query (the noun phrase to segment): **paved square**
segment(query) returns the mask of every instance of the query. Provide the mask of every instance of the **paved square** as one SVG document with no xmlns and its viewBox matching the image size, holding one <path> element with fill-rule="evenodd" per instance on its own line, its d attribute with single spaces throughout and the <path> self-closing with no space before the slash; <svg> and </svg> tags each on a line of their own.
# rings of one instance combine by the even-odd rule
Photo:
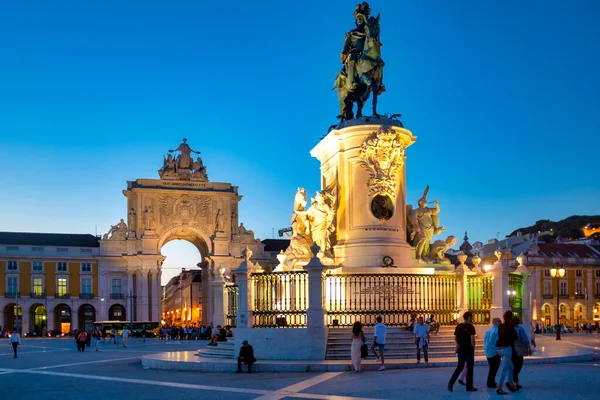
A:
<svg viewBox="0 0 600 400">
<path fill-rule="evenodd" d="M 480 399 L 497 397 L 494 391 L 485 388 L 486 367 L 475 367 L 475 384 L 480 390 L 474 393 L 466 393 L 461 385 L 456 385 L 453 394 L 445 390 L 452 368 L 441 368 L 392 370 L 380 372 L 282 373 L 257 373 L 253 374 L 211 373 L 146 370 L 141 368 L 140 359 L 142 355 L 166 351 L 192 350 L 203 346 L 205 342 L 160 342 L 155 339 L 144 341 L 133 339 L 127 349 L 117 348 L 110 343 L 100 344 L 100 352 L 88 351 L 78 354 L 71 339 L 25 339 L 20 347 L 19 358 L 13 360 L 11 348 L 6 340 L 0 341 L 0 394 L 20 399 L 63 399 L 75 396 L 79 399 L 96 399 L 100 398 L 121 399 L 127 398 L 156 399 L 328 399 L 444 399 L 459 398 Z M 566 364 L 525 365 L 520 378 L 525 390 L 505 397 L 528 399 L 588 399 L 596 397 L 600 367 L 598 362 Z M 600 356 L 600 337 L 596 335 L 567 335 L 560 344 L 578 347 L 595 348 L 596 355 Z M 552 342 L 548 340 L 546 345 L 551 346 Z"/>
</svg>

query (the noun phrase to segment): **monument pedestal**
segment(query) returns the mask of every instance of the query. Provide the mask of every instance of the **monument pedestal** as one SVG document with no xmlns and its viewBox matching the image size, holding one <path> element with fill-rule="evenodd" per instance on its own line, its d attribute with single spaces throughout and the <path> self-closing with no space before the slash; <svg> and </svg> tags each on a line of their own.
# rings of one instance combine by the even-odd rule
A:
<svg viewBox="0 0 600 400">
<path fill-rule="evenodd" d="M 414 263 L 411 247 L 406 240 L 405 149 L 416 141 L 416 137 L 398 121 L 383 117 L 364 117 L 342 123 L 339 128 L 333 130 L 311 151 L 311 155 L 321 162 L 322 189 L 330 191 L 336 195 L 337 203 L 335 219 L 335 234 L 337 241 L 334 247 L 335 262 L 345 269 L 383 267 L 396 266 L 399 274 L 403 268 L 420 267 Z"/>
</svg>

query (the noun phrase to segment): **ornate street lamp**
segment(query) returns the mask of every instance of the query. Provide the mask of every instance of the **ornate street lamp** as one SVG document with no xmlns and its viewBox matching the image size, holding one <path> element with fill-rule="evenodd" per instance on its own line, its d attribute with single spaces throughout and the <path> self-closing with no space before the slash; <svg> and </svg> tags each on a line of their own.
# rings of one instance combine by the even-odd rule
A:
<svg viewBox="0 0 600 400">
<path fill-rule="evenodd" d="M 566 270 L 558 265 L 555 266 L 557 267 L 550 269 L 552 279 L 556 281 L 556 285 L 557 289 L 556 293 L 557 297 L 556 318 L 556 328 L 557 326 L 556 335 L 556 340 L 561 340 L 560 332 L 559 313 L 560 299 L 560 295 L 559 291 L 560 291 L 559 283 L 560 279 L 564 278 Z"/>
</svg>

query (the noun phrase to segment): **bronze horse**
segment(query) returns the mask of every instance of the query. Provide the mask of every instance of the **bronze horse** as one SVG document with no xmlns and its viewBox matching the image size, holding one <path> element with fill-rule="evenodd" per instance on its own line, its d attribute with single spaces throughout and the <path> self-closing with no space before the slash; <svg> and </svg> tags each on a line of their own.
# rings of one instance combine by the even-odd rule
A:
<svg viewBox="0 0 600 400">
<path fill-rule="evenodd" d="M 357 63 L 355 80 L 358 84 L 354 90 L 350 91 L 346 84 L 347 80 L 347 69 L 345 68 L 340 71 L 337 76 L 334 83 L 334 87 L 338 92 L 338 97 L 340 104 L 340 115 L 337 117 L 342 121 L 354 118 L 353 105 L 357 104 L 356 118 L 362 117 L 362 110 L 365 103 L 371 93 L 373 94 L 372 102 L 373 116 L 378 116 L 377 111 L 377 102 L 378 96 L 386 90 L 382 82 L 384 61 L 381 58 L 380 54 L 381 50 L 379 16 L 375 17 L 370 17 L 367 22 L 365 27 L 366 39 L 363 51 Z"/>
</svg>

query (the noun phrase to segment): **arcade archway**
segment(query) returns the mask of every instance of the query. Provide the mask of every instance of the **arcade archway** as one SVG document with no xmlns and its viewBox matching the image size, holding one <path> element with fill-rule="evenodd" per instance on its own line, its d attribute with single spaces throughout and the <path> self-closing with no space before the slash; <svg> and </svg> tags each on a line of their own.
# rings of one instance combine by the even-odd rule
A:
<svg viewBox="0 0 600 400">
<path fill-rule="evenodd" d="M 8 303 L 4 308 L 4 314 L 3 329 L 11 330 L 16 329 L 21 329 L 22 315 L 22 310 L 21 306 L 17 306 L 16 303 Z M 16 317 L 20 317 L 17 319 Z"/>
<path fill-rule="evenodd" d="M 120 304 L 114 304 L 109 308 L 108 313 L 108 317 L 110 321 L 126 321 L 127 319 L 126 310 L 124 306 Z"/>
<path fill-rule="evenodd" d="M 35 304 L 30 307 L 29 313 L 30 327 L 30 331 L 37 335 L 43 334 L 47 329 L 47 312 L 46 307 L 42 304 Z"/>
<path fill-rule="evenodd" d="M 51 329 L 57 330 L 64 334 L 68 334 L 72 329 L 71 328 L 72 314 L 71 316 L 72 311 L 70 306 L 66 304 L 59 304 L 54 307 L 54 322 L 55 326 Z"/>
<path fill-rule="evenodd" d="M 78 329 L 84 329 L 90 331 L 93 329 L 93 323 L 95 320 L 96 313 L 95 309 L 92 305 L 88 304 L 84 304 L 79 307 L 78 312 L 78 322 L 79 326 Z"/>
</svg>

